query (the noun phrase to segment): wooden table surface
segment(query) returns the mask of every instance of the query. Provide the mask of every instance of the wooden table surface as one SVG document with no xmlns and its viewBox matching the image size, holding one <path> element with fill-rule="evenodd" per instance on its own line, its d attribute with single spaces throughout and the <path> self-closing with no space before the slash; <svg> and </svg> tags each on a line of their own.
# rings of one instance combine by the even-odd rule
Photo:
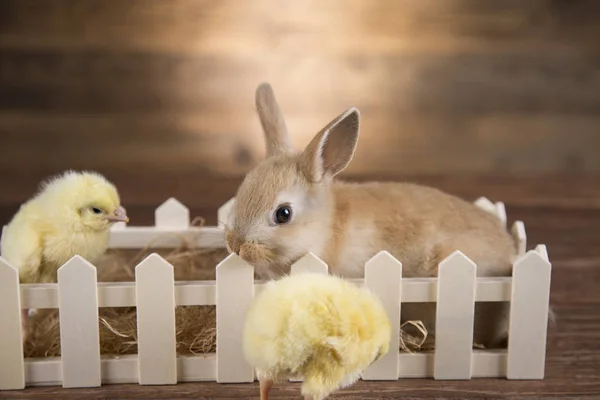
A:
<svg viewBox="0 0 600 400">
<path fill-rule="evenodd" d="M 433 185 L 473 201 L 482 194 L 494 201 L 505 201 L 509 222 L 519 219 L 525 222 L 528 238 L 528 249 L 540 243 L 546 244 L 553 267 L 551 303 L 558 315 L 557 325 L 549 329 L 547 359 L 546 379 L 539 381 L 510 381 L 502 379 L 476 379 L 469 381 L 435 381 L 431 379 L 405 379 L 394 382 L 361 382 L 330 397 L 337 399 L 481 399 L 485 398 L 514 399 L 595 399 L 600 397 L 600 176 L 584 176 L 508 177 L 467 177 L 445 176 L 422 178 L 414 177 L 410 180 Z M 115 175 L 115 180 L 122 189 L 124 201 L 136 225 L 151 224 L 155 207 L 168 196 L 174 195 L 189 206 L 193 215 L 204 215 L 212 225 L 216 222 L 216 208 L 234 194 L 239 179 L 196 176 L 193 185 L 176 185 L 165 176 L 153 176 L 154 185 L 141 189 L 149 182 L 131 173 Z M 256 384 L 187 383 L 170 386 L 109 385 L 99 388 L 66 390 L 56 387 L 29 388 L 22 391 L 0 392 L 0 398 L 59 398 L 63 399 L 86 398 L 179 398 L 258 399 L 258 388 Z M 13 183 L 14 191 L 0 196 L 0 222 L 6 223 L 24 196 L 30 195 L 32 180 L 23 179 Z M 272 392 L 273 399 L 299 398 L 299 384 L 287 384 L 275 387 Z"/>
</svg>

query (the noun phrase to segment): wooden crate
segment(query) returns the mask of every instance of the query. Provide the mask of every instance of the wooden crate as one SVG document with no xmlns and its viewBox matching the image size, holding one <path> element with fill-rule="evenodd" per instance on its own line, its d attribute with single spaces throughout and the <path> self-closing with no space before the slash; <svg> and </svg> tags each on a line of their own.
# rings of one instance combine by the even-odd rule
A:
<svg viewBox="0 0 600 400">
<path fill-rule="evenodd" d="M 135 267 L 135 282 L 97 283 L 97 269 L 81 257 L 75 256 L 58 270 L 58 284 L 19 284 L 17 270 L 0 257 L 0 319 L 0 390 L 18 389 L 35 385 L 61 385 L 65 387 L 95 387 L 110 383 L 169 384 L 194 381 L 214 381 L 224 383 L 241 383 L 255 381 L 254 368 L 245 361 L 241 347 L 245 308 L 256 293 L 263 289 L 264 282 L 254 280 L 253 267 L 232 253 L 217 265 L 216 281 L 174 281 L 173 266 L 157 254 L 151 254 Z M 402 263 L 385 251 L 381 251 L 366 263 L 364 279 L 352 279 L 355 283 L 366 286 L 380 296 L 394 328 L 390 348 L 398 349 L 400 330 L 400 305 L 411 302 L 437 302 L 435 351 L 411 354 L 392 351 L 370 366 L 362 380 L 394 380 L 405 378 L 466 379 L 485 377 L 516 379 L 543 379 L 544 375 L 551 267 L 545 245 L 526 252 L 525 224 L 518 220 L 511 229 L 519 250 L 511 278 L 476 278 L 476 265 L 459 250 L 440 262 L 438 278 L 402 278 Z M 111 229 L 110 248 L 133 249 L 152 244 L 157 247 L 174 247 L 180 243 L 166 233 L 194 239 L 198 247 L 224 247 L 221 227 L 190 227 L 188 209 L 172 197 L 156 209 L 155 227 L 133 227 L 117 224 Z M 175 306 L 217 305 L 217 350 L 215 354 L 192 356 L 177 356 L 175 349 Z M 108 358 L 99 356 L 98 307 L 137 306 L 138 330 L 138 354 Z M 60 312 L 61 357 L 40 359 L 24 358 L 21 336 L 21 309 L 38 309 L 58 308 Z M 507 350 L 473 350 L 474 303 L 478 301 L 511 303 L 509 342 Z M 308 254 L 292 266 L 292 274 L 307 271 L 328 273 L 328 266 L 314 254 Z M 506 224 L 506 212 L 503 204 L 479 198 L 475 204 L 495 214 Z M 226 221 L 233 199 L 219 209 L 219 221 Z"/>
</svg>

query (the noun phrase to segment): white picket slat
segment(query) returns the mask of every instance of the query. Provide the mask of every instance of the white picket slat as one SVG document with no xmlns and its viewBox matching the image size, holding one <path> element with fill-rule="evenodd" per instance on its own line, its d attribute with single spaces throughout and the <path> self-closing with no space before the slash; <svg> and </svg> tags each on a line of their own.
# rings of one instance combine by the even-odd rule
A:
<svg viewBox="0 0 600 400">
<path fill-rule="evenodd" d="M 392 330 L 389 350 L 387 354 L 367 368 L 363 375 L 363 380 L 397 380 L 399 373 L 398 345 L 400 338 L 400 331 L 402 272 L 402 264 L 387 251 L 381 251 L 367 262 L 365 266 L 365 286 L 379 297 L 388 315 Z"/>
<path fill-rule="evenodd" d="M 25 385 L 25 377 L 21 323 L 21 303 L 20 299 L 18 270 L 0 256 L 0 315 L 2 319 L 0 326 L 0 390 L 24 389 Z"/>
<path fill-rule="evenodd" d="M 518 257 L 525 255 L 526 251 L 527 239 L 525 227 L 524 223 L 521 221 L 514 221 L 511 231 L 512 235 L 517 247 L 517 253 Z"/>
<path fill-rule="evenodd" d="M 173 266 L 154 252 L 141 262 L 135 269 L 137 312 L 139 380 L 141 385 L 172 384 L 177 384 L 176 336 L 175 315 L 174 273 Z"/>
<path fill-rule="evenodd" d="M 536 246 L 535 251 L 539 254 L 547 261 L 549 261 L 549 258 L 546 246 L 542 244 Z"/>
<path fill-rule="evenodd" d="M 99 338 L 97 284 L 97 272 L 95 267 L 77 254 L 57 270 L 58 285 L 59 317 L 62 369 L 62 386 L 66 388 L 87 387 L 97 387 L 101 385 L 100 343 Z"/>
<path fill-rule="evenodd" d="M 328 274 L 328 267 L 326 263 L 312 253 L 307 253 L 307 254 L 294 263 L 291 267 L 291 275 L 295 275 L 301 273 L 315 273 Z"/>
<path fill-rule="evenodd" d="M 439 264 L 438 277 L 438 298 L 436 311 L 434 379 L 470 379 L 472 375 L 472 355 L 476 277 L 476 265 L 460 251 L 456 251 Z"/>
<path fill-rule="evenodd" d="M 217 383 L 231 383 L 252 382 L 254 378 L 254 368 L 245 359 L 243 349 L 243 331 L 247 307 L 254 297 L 254 268 L 233 253 L 216 266 L 216 294 L 217 352 Z"/>
<path fill-rule="evenodd" d="M 500 220 L 504 227 L 506 227 L 507 221 L 507 215 L 504 203 L 499 201 L 495 203 L 495 212 L 497 216 Z"/>
<path fill-rule="evenodd" d="M 551 263 L 545 259 L 544 255 L 532 250 L 515 263 L 513 270 L 513 279 L 508 350 L 507 379 L 544 379 L 550 286 L 551 278 Z"/>
<path fill-rule="evenodd" d="M 490 200 L 485 197 L 479 197 L 474 203 L 476 206 L 484 210 L 493 214 L 496 214 L 496 205 L 490 201 Z"/>
<path fill-rule="evenodd" d="M 169 198 L 155 210 L 155 226 L 161 228 L 187 229 L 189 227 L 190 217 L 189 209 L 180 202 L 174 198 Z"/>
<path fill-rule="evenodd" d="M 232 198 L 229 200 L 218 209 L 217 218 L 218 216 L 218 225 L 217 225 L 219 229 L 224 229 L 227 223 L 231 210 L 233 207 L 235 203 L 235 198 Z"/>
</svg>

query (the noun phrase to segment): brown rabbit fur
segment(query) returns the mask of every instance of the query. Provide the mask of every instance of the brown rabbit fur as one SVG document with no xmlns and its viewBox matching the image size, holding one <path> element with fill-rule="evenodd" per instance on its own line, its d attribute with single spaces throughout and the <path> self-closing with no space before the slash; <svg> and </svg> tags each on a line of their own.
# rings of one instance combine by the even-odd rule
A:
<svg viewBox="0 0 600 400">
<path fill-rule="evenodd" d="M 290 265 L 310 251 L 329 264 L 330 272 L 348 278 L 363 278 L 365 263 L 381 250 L 386 250 L 402 262 L 404 277 L 436 277 L 439 262 L 458 249 L 476 263 L 478 276 L 510 276 L 517 247 L 497 217 L 466 201 L 432 188 L 409 183 L 349 183 L 334 179 L 353 158 L 359 135 L 359 111 L 352 107 L 334 119 L 316 135 L 303 151 L 293 150 L 283 116 L 270 85 L 263 83 L 256 90 L 256 105 L 266 139 L 267 158 L 249 172 L 240 186 L 225 229 L 227 248 L 254 266 L 258 275 L 264 279 L 274 279 L 289 272 Z M 507 303 L 477 303 L 474 341 L 492 347 L 506 338 L 508 311 Z M 433 337 L 435 318 L 435 303 L 409 303 L 402 306 L 402 320 L 422 320 Z"/>
</svg>

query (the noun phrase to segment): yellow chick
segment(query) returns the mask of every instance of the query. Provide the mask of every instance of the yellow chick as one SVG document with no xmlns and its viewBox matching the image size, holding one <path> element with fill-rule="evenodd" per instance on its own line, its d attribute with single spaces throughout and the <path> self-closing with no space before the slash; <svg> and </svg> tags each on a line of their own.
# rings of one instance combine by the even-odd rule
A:
<svg viewBox="0 0 600 400">
<path fill-rule="evenodd" d="M 34 283 L 57 282 L 57 269 L 74 256 L 78 255 L 93 263 L 107 250 L 111 225 L 115 222 L 129 220 L 124 209 L 120 204 L 120 198 L 115 186 L 98 173 L 68 171 L 61 175 L 53 177 L 42 184 L 38 193 L 22 205 L 5 229 L 2 237 L 1 256 L 19 270 L 20 283 Z M 26 335 L 27 310 L 23 311 L 24 339 Z"/>
<path fill-rule="evenodd" d="M 312 273 L 303 273 L 268 282 L 248 307 L 243 334 L 243 347 L 246 360 L 255 367 L 260 386 L 260 400 L 268 400 L 268 393 L 274 382 L 293 377 L 303 377 L 302 394 L 306 400 L 322 400 L 338 389 L 350 386 L 357 381 L 368 366 L 388 352 L 391 338 L 391 326 L 386 312 L 378 298 L 368 290 L 336 276 Z"/>
</svg>

